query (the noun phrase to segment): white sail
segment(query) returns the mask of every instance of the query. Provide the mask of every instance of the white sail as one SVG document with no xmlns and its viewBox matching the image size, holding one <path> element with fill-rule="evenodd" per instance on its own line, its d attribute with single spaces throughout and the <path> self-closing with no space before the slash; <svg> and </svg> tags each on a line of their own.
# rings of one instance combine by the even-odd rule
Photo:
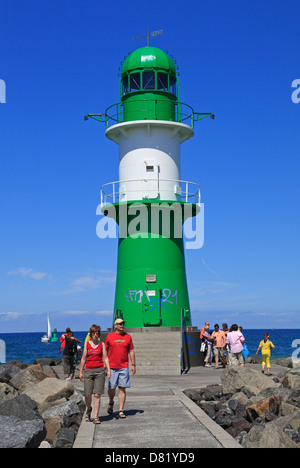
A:
<svg viewBox="0 0 300 468">
<path fill-rule="evenodd" d="M 49 317 L 49 313 L 47 313 L 47 332 L 41 339 L 42 342 L 44 343 L 48 343 L 51 339 L 51 334 L 52 336 L 51 329 L 50 321 Z"/>
<path fill-rule="evenodd" d="M 47 335 L 48 339 L 51 339 L 51 328 L 49 316 L 49 312 L 47 315 Z"/>
</svg>

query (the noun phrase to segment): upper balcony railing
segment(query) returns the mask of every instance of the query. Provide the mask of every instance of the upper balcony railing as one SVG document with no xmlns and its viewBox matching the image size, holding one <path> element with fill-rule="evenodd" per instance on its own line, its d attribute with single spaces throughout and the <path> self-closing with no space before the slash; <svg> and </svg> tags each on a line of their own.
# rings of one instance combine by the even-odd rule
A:
<svg viewBox="0 0 300 468">
<path fill-rule="evenodd" d="M 129 201 L 155 201 L 159 200 L 161 201 L 182 202 L 194 204 L 200 207 L 201 199 L 200 186 L 193 182 L 169 179 L 154 179 L 135 179 L 112 182 L 106 184 L 101 187 L 101 208 L 102 208 L 110 204 Z M 150 187 L 145 186 L 149 183 Z"/>
<path fill-rule="evenodd" d="M 140 106 L 134 111 L 135 119 L 127 118 L 124 114 L 124 107 L 128 106 L 128 103 L 119 102 L 112 105 L 106 109 L 105 113 L 101 114 L 88 114 L 84 117 L 86 121 L 89 117 L 101 122 L 105 122 L 106 129 L 113 125 L 132 120 L 139 120 L 139 114 L 140 116 L 140 120 L 156 120 L 160 114 L 160 106 L 165 104 L 165 100 L 155 99 L 145 99 L 141 100 L 138 100 L 131 100 L 130 105 L 137 103 Z M 194 123 L 207 117 L 215 118 L 214 114 L 210 113 L 196 113 L 190 105 L 177 101 L 175 101 L 170 104 L 174 107 L 174 119 L 173 121 L 186 124 L 190 126 L 194 129 Z M 144 103 L 144 107 L 140 105 Z"/>
</svg>

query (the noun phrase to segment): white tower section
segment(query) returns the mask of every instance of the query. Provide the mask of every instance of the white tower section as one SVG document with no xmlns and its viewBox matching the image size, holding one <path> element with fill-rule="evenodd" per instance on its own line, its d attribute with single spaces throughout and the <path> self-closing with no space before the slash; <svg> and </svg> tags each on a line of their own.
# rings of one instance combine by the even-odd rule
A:
<svg viewBox="0 0 300 468">
<path fill-rule="evenodd" d="M 118 187 L 113 187 L 114 194 L 118 196 L 119 201 L 150 200 L 161 200 L 180 201 L 182 196 L 180 162 L 180 145 L 195 134 L 191 127 L 182 123 L 157 120 L 134 121 L 117 124 L 107 129 L 106 136 L 119 145 L 119 178 Z"/>
</svg>

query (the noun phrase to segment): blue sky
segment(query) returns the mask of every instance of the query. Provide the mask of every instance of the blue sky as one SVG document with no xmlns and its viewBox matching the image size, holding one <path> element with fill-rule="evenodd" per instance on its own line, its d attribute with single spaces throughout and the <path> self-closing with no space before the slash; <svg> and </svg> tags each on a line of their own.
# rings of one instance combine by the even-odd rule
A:
<svg viewBox="0 0 300 468">
<path fill-rule="evenodd" d="M 300 226 L 299 149 L 300 104 L 292 103 L 292 81 L 300 78 L 299 57 L 300 33 L 299 25 L 300 7 L 298 0 L 226 1 L 131 1 L 67 0 L 3 0 L 1 4 L 0 44 L 1 49 L 0 78 L 6 83 L 6 103 L 0 103 L 0 186 L 1 194 L 0 333 L 15 331 L 44 331 L 47 311 L 51 314 L 52 325 L 61 330 L 67 326 L 84 331 L 93 321 L 105 328 L 111 324 L 117 255 L 117 239 L 100 240 L 96 235 L 96 208 L 100 201 L 100 186 L 118 179 L 118 147 L 105 137 L 103 124 L 82 120 L 85 113 L 100 113 L 118 100 L 118 67 L 128 52 L 146 44 L 145 38 L 133 42 L 132 38 L 163 28 L 164 34 L 150 40 L 151 44 L 168 51 L 176 59 L 180 73 L 180 100 L 192 106 L 196 112 L 212 111 L 217 116 L 215 120 L 206 119 L 196 124 L 194 138 L 182 145 L 182 179 L 199 183 L 205 208 L 205 243 L 202 249 L 185 251 L 193 324 L 200 326 L 204 321 L 238 323 L 247 328 L 300 328 L 299 249 Z"/>
</svg>

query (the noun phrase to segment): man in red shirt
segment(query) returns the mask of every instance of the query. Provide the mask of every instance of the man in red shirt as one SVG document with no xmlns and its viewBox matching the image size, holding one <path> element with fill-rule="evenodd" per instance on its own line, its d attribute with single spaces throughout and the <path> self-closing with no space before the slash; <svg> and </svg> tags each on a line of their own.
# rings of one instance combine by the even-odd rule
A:
<svg viewBox="0 0 300 468">
<path fill-rule="evenodd" d="M 134 345 L 133 347 L 132 337 L 124 331 L 124 320 L 119 318 L 115 322 L 115 332 L 108 334 L 105 344 L 108 354 L 111 371 L 111 377 L 108 382 L 108 389 L 109 403 L 107 411 L 109 415 L 113 413 L 114 398 L 117 386 L 119 389 L 119 418 L 123 419 L 126 417 L 123 411 L 126 398 L 126 388 L 130 388 L 129 369 L 129 357 L 130 355 L 132 375 L 134 375 L 136 371 Z"/>
</svg>

